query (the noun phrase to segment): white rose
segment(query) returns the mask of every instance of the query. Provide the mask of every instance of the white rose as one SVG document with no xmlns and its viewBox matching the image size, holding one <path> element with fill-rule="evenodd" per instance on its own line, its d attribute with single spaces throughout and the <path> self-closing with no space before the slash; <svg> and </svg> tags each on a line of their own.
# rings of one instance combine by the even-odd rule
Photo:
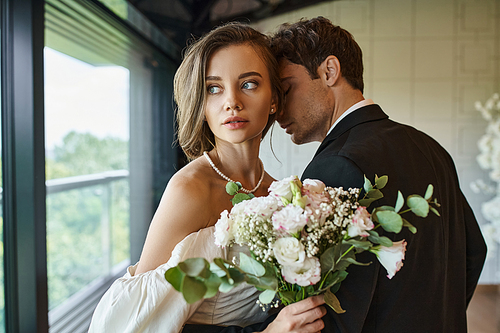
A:
<svg viewBox="0 0 500 333">
<path fill-rule="evenodd" d="M 319 180 L 313 179 L 306 179 L 302 182 L 303 186 L 302 188 L 303 194 L 304 196 L 304 191 L 314 192 L 317 193 L 321 193 L 323 192 L 325 188 L 325 184 Z"/>
<path fill-rule="evenodd" d="M 348 227 L 348 237 L 354 237 L 358 236 L 367 237 L 370 235 L 367 231 L 373 229 L 374 225 L 370 217 L 370 213 L 366 209 L 365 207 L 358 207 L 354 215 L 353 216 L 351 224 Z"/>
<path fill-rule="evenodd" d="M 227 210 L 223 210 L 219 219 L 215 225 L 214 238 L 215 236 L 215 245 L 223 247 L 227 246 L 234 240 L 234 236 L 232 232 L 232 221 L 229 215 Z"/>
<path fill-rule="evenodd" d="M 282 274 L 286 282 L 297 284 L 301 286 L 306 286 L 313 285 L 319 282 L 321 278 L 321 269 L 319 260 L 315 257 L 307 257 L 304 261 L 302 266 L 282 266 Z"/>
<path fill-rule="evenodd" d="M 305 258 L 305 249 L 303 244 L 297 239 L 293 237 L 284 237 L 276 240 L 276 241 L 273 245 L 273 251 L 276 258 L 278 262 L 282 265 L 301 266 Z"/>
<path fill-rule="evenodd" d="M 281 210 L 275 212 L 272 216 L 272 221 L 273 225 L 276 230 L 282 229 L 289 233 L 296 233 L 303 229 L 303 227 L 307 224 L 308 220 L 307 216 L 304 214 L 304 210 L 300 207 L 289 204 Z"/>
<path fill-rule="evenodd" d="M 266 219 L 270 217 L 278 208 L 278 202 L 276 198 L 271 196 L 267 196 L 265 197 L 256 197 L 250 200 L 246 200 L 247 203 L 244 209 L 245 214 L 250 215 L 259 215 L 262 219 Z"/>
<path fill-rule="evenodd" d="M 390 279 L 400 270 L 403 265 L 403 261 L 405 257 L 406 245 L 408 244 L 403 240 L 398 242 L 394 242 L 392 247 L 378 246 L 371 249 L 369 251 L 375 253 L 379 261 L 386 269 L 388 274 L 387 277 Z"/>
<path fill-rule="evenodd" d="M 296 176 L 291 176 L 278 181 L 274 181 L 270 186 L 268 190 L 272 196 L 274 196 L 278 198 L 284 197 L 286 200 L 291 201 L 293 196 L 291 191 L 290 182 L 294 180 Z"/>
</svg>

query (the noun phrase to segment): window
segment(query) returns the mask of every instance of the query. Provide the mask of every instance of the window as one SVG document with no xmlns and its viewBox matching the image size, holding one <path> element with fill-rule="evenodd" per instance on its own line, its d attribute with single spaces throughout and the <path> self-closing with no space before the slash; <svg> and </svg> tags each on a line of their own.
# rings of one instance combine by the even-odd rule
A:
<svg viewBox="0 0 500 333">
<path fill-rule="evenodd" d="M 93 309 L 103 293 L 114 279 L 123 274 L 126 266 L 137 261 L 159 196 L 176 166 L 176 151 L 172 148 L 174 119 L 171 98 L 171 87 L 175 64 L 163 52 L 116 23 L 116 19 L 94 2 L 67 0 L 47 0 L 45 7 L 44 85 L 45 89 L 45 141 L 47 236 L 47 259 L 49 322 L 51 332 L 69 331 L 73 332 L 86 331 Z"/>
</svg>

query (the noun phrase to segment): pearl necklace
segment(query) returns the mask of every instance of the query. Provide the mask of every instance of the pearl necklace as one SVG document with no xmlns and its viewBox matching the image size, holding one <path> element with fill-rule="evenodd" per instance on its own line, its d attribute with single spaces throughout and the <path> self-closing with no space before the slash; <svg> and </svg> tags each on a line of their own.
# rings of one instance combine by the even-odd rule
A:
<svg viewBox="0 0 500 333">
<path fill-rule="evenodd" d="M 229 182 L 231 182 L 235 183 L 237 182 L 233 180 L 228 177 L 224 174 L 218 169 L 210 158 L 207 152 L 205 151 L 204 150 L 203 155 L 204 155 L 211 166 L 215 171 L 218 174 L 224 179 Z M 242 191 L 246 193 L 252 193 L 256 191 L 260 186 L 263 180 L 265 173 L 262 161 L 259 159 L 261 165 L 262 171 L 261 177 L 260 178 L 256 186 L 251 190 L 249 190 L 243 187 L 241 187 L 241 191 Z"/>
</svg>

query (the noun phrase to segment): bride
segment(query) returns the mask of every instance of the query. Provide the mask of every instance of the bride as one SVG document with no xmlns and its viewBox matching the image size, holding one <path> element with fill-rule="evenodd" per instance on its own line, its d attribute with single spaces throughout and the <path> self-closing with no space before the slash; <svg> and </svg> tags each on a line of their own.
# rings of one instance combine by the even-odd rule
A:
<svg viewBox="0 0 500 333">
<path fill-rule="evenodd" d="M 169 182 L 151 223 L 139 263 L 128 268 L 127 273 L 113 284 L 103 297 L 95 310 L 89 332 L 179 332 L 185 323 L 227 326 L 234 325 L 243 326 L 264 321 L 267 316 L 256 303 L 258 292 L 253 286 L 242 284 L 228 293 L 219 293 L 214 297 L 188 305 L 181 296 L 164 278 L 165 271 L 190 257 L 203 257 L 210 261 L 216 257 L 224 257 L 230 260 L 240 252 L 249 250 L 241 247 L 219 248 L 214 244 L 213 227 L 222 211 L 231 209 L 230 197 L 224 189 L 228 180 L 242 183 L 242 191 L 264 197 L 273 178 L 266 173 L 259 157 L 260 142 L 274 121 L 282 106 L 282 95 L 276 61 L 269 49 L 267 37 L 245 25 L 233 23 L 215 29 L 190 46 L 175 76 L 174 83 L 174 95 L 178 108 L 177 118 L 179 144 L 191 162 L 175 174 Z M 280 313 L 265 331 L 284 332 L 295 330 L 299 332 L 316 332 L 322 328 L 323 301 L 317 297 L 290 306 Z"/>
</svg>

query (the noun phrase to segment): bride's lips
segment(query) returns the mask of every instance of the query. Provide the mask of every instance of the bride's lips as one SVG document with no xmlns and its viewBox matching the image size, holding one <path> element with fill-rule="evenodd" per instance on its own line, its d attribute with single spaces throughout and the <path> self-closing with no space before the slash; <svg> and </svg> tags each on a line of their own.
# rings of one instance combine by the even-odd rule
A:
<svg viewBox="0 0 500 333">
<path fill-rule="evenodd" d="M 226 128 L 233 129 L 239 129 L 245 126 L 248 122 L 249 121 L 245 119 L 240 117 L 229 117 L 224 120 L 223 124 Z"/>
</svg>

